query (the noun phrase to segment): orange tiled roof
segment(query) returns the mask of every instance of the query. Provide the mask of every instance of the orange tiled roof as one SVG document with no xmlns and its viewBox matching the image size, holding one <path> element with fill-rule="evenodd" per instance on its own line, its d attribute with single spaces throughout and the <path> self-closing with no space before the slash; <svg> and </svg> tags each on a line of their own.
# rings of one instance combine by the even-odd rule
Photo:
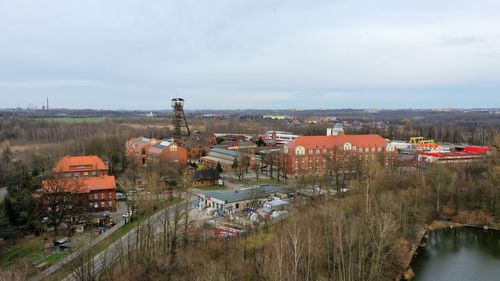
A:
<svg viewBox="0 0 500 281">
<path fill-rule="evenodd" d="M 383 138 L 379 135 L 375 134 L 353 135 L 346 135 L 342 133 L 341 132 L 338 136 L 338 145 L 343 144 L 347 142 L 351 143 L 351 144 L 359 147 L 370 146 L 386 146 L 388 142 Z"/>
<path fill-rule="evenodd" d="M 65 178 L 57 179 L 54 181 L 44 180 L 42 184 L 44 192 L 67 192 L 88 193 L 91 191 L 112 189 L 116 189 L 116 184 L 115 177 L 106 175 L 106 176 L 93 177 L 81 178 Z"/>
<path fill-rule="evenodd" d="M 55 167 L 55 172 L 71 172 L 84 171 L 107 170 L 109 167 L 97 156 L 66 156 L 59 161 Z"/>
<path fill-rule="evenodd" d="M 290 148 L 293 148 L 297 146 L 302 146 L 306 148 L 313 147 L 323 147 L 330 148 L 334 146 L 342 145 L 346 143 L 350 143 L 355 146 L 360 147 L 385 146 L 387 145 L 387 141 L 379 135 L 375 134 L 355 135 L 348 135 L 341 133 L 337 136 L 301 136 L 297 138 L 293 141 L 289 143 Z"/>
</svg>

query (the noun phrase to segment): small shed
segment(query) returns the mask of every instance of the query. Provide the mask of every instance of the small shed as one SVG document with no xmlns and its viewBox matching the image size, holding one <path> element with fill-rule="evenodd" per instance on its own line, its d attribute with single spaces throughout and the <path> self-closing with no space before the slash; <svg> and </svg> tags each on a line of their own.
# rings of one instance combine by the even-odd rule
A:
<svg viewBox="0 0 500 281">
<path fill-rule="evenodd" d="M 218 184 L 218 180 L 220 179 L 220 175 L 216 168 L 207 168 L 206 169 L 200 170 L 195 171 L 193 175 L 192 180 L 193 186 L 209 186 Z"/>
</svg>

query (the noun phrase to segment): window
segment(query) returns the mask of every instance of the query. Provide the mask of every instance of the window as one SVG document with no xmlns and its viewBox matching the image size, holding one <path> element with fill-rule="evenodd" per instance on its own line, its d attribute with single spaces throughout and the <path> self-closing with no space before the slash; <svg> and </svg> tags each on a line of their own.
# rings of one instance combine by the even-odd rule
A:
<svg viewBox="0 0 500 281">
<path fill-rule="evenodd" d="M 308 153 L 311 155 L 312 153 L 313 155 L 313 149 L 309 149 Z"/>
<path fill-rule="evenodd" d="M 378 147 L 378 152 L 381 152 L 382 150 L 382 148 L 380 147 Z"/>
<path fill-rule="evenodd" d="M 316 149 L 316 154 L 319 155 L 320 153 L 320 149 Z"/>
<path fill-rule="evenodd" d="M 101 207 L 104 208 L 105 206 L 105 202 L 103 200 L 101 203 Z"/>
<path fill-rule="evenodd" d="M 92 175 L 95 176 L 97 175 L 97 172 L 96 171 L 92 171 Z"/>
<path fill-rule="evenodd" d="M 236 203 L 235 208 L 238 209 L 239 209 L 239 203 Z"/>
<path fill-rule="evenodd" d="M 371 151 L 372 149 L 372 152 L 375 152 L 375 147 L 372 147 Z"/>
<path fill-rule="evenodd" d="M 362 148 L 359 148 L 359 151 L 360 153 L 364 151 L 363 150 Z"/>
<path fill-rule="evenodd" d="M 369 148 L 367 146 L 365 149 L 365 152 L 369 152 Z"/>
<path fill-rule="evenodd" d="M 104 199 L 105 199 L 105 193 L 101 193 L 101 198 Z"/>
<path fill-rule="evenodd" d="M 97 200 L 98 198 L 98 194 L 96 192 L 94 195 L 94 199 Z"/>
<path fill-rule="evenodd" d="M 84 176 L 88 176 L 89 173 L 88 172 L 84 172 L 83 174 Z"/>
<path fill-rule="evenodd" d="M 110 207 L 111 209 L 112 205 L 112 201 L 108 201 L 108 207 Z"/>
<path fill-rule="evenodd" d="M 170 151 L 174 152 L 177 151 L 177 146 L 173 144 L 170 146 Z"/>
<path fill-rule="evenodd" d="M 325 148 L 323 148 L 323 154 L 326 154 L 327 153 L 327 149 Z"/>
<path fill-rule="evenodd" d="M 73 175 L 75 177 L 77 177 L 81 174 L 78 172 L 74 172 Z"/>
<path fill-rule="evenodd" d="M 108 194 L 108 198 L 112 198 L 112 192 L 109 192 Z"/>
<path fill-rule="evenodd" d="M 97 209 L 98 207 L 98 203 L 96 201 L 94 204 L 94 208 Z"/>
<path fill-rule="evenodd" d="M 89 207 L 92 208 L 93 206 L 93 204 L 91 203 L 89 203 Z"/>
</svg>

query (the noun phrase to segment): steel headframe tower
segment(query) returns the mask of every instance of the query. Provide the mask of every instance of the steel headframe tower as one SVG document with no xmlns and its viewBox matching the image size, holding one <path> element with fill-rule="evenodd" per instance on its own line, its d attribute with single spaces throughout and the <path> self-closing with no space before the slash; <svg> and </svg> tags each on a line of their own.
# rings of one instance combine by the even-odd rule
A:
<svg viewBox="0 0 500 281">
<path fill-rule="evenodd" d="M 186 119 L 183 107 L 184 107 L 184 99 L 180 98 L 175 98 L 171 100 L 171 105 L 173 109 L 173 112 L 172 119 L 174 130 L 174 141 L 179 144 L 182 142 L 182 128 L 186 128 L 187 132 L 187 136 L 189 136 L 190 132 Z"/>
</svg>

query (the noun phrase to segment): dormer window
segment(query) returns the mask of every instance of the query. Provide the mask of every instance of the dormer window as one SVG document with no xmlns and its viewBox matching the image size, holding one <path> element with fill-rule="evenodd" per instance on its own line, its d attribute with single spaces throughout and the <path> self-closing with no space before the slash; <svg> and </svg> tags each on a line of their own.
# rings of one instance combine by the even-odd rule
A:
<svg viewBox="0 0 500 281">
<path fill-rule="evenodd" d="M 304 155 L 305 153 L 305 148 L 301 146 L 297 146 L 295 149 L 295 154 L 298 155 Z"/>
<path fill-rule="evenodd" d="M 349 143 L 345 143 L 343 147 L 344 150 L 351 150 L 352 149 L 352 145 Z"/>
</svg>

